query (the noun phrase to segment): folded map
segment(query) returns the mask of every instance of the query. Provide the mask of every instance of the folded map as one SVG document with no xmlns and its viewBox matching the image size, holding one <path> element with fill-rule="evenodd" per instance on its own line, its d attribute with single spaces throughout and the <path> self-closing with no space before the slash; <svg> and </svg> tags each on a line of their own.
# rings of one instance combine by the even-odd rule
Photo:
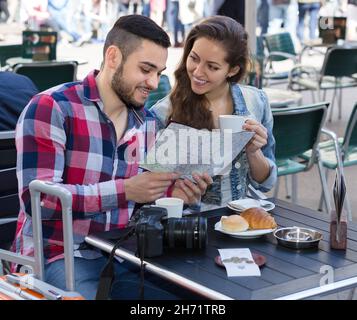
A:
<svg viewBox="0 0 357 320">
<path fill-rule="evenodd" d="M 254 132 L 245 131 L 237 132 L 232 132 L 232 130 L 222 130 L 216 129 L 211 131 L 205 130 L 200 130 L 173 122 L 171 122 L 168 127 L 158 133 L 154 146 L 149 150 L 145 159 L 140 165 L 140 167 L 152 172 L 173 172 L 180 173 L 182 178 L 187 178 L 192 179 L 192 173 L 201 173 L 206 172 L 211 176 L 227 174 L 231 170 L 232 162 L 238 155 L 253 136 Z"/>
</svg>

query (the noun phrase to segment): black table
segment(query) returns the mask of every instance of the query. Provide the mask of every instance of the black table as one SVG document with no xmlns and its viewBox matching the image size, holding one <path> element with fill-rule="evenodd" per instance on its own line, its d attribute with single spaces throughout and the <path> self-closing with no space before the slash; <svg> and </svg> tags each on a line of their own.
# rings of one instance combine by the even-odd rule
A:
<svg viewBox="0 0 357 320">
<path fill-rule="evenodd" d="M 276 208 L 271 212 L 279 226 L 296 226 L 314 228 L 324 235 L 318 249 L 307 249 L 299 251 L 279 246 L 272 233 L 257 239 L 243 240 L 230 237 L 214 230 L 214 224 L 219 220 L 221 215 L 234 213 L 229 209 L 223 209 L 208 211 L 201 214 L 208 217 L 209 242 L 206 250 L 202 252 L 185 249 L 178 249 L 166 250 L 164 255 L 156 258 L 146 259 L 148 270 L 187 288 L 208 298 L 219 299 L 299 299 L 318 296 L 357 286 L 357 223 L 348 222 L 348 247 L 346 251 L 329 249 L 329 218 L 327 214 L 316 211 L 279 200 L 271 200 L 276 203 Z M 248 248 L 253 252 L 266 256 L 266 265 L 261 268 L 261 277 L 227 277 L 225 269 L 215 265 L 214 258 L 220 248 Z M 133 238 L 127 241 L 122 247 L 116 251 L 117 255 L 138 264 L 140 260 L 134 256 L 135 242 Z M 85 238 L 87 242 L 107 252 L 113 247 L 113 243 L 93 235 Z M 325 278 L 334 279 L 333 283 L 326 284 Z M 327 275 L 325 271 L 331 271 Z"/>
</svg>

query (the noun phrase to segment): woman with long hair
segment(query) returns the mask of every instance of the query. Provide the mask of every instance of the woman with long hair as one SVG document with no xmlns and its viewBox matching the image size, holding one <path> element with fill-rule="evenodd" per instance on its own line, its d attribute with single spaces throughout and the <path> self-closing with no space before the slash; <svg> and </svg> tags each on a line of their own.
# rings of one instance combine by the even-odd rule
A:
<svg viewBox="0 0 357 320">
<path fill-rule="evenodd" d="M 202 199 L 201 210 L 205 210 L 226 205 L 230 201 L 246 197 L 249 182 L 254 187 L 265 192 L 271 189 L 277 180 L 277 172 L 274 155 L 275 141 L 272 133 L 273 119 L 270 107 L 265 93 L 257 88 L 238 84 L 244 77 L 249 61 L 247 34 L 242 25 L 229 17 L 221 16 L 214 16 L 204 20 L 192 28 L 186 40 L 182 59 L 175 73 L 176 83 L 170 95 L 156 103 L 150 110 L 157 118 L 160 127 L 165 127 L 170 120 L 199 129 L 206 129 L 210 130 L 219 128 L 219 115 L 238 115 L 249 116 L 242 129 L 255 132 L 253 137 L 243 150 L 233 161 L 229 174 L 213 177 L 213 182 Z"/>
</svg>

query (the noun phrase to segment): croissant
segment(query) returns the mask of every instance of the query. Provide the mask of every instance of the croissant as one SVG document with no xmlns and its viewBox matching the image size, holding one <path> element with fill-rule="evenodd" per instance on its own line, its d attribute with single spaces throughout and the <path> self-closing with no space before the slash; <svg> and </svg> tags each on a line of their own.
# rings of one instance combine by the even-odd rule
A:
<svg viewBox="0 0 357 320">
<path fill-rule="evenodd" d="M 249 229 L 273 229 L 277 227 L 277 225 L 273 217 L 267 212 L 264 209 L 256 207 L 258 208 L 252 208 L 244 210 L 240 215 L 242 217 L 247 221 L 249 225 Z"/>
</svg>

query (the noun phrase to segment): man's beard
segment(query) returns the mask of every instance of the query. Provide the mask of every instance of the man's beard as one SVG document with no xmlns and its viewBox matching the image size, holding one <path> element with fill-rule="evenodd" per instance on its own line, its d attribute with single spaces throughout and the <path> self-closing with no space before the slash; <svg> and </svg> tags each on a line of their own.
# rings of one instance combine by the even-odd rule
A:
<svg viewBox="0 0 357 320">
<path fill-rule="evenodd" d="M 115 72 L 112 79 L 111 86 L 114 91 L 119 99 L 124 102 L 127 107 L 130 106 L 136 109 L 140 109 L 142 108 L 142 104 L 134 100 L 133 95 L 134 94 L 129 94 L 132 88 L 130 86 L 126 85 L 122 78 L 123 72 L 123 68 L 124 62 L 122 62 Z"/>
</svg>

